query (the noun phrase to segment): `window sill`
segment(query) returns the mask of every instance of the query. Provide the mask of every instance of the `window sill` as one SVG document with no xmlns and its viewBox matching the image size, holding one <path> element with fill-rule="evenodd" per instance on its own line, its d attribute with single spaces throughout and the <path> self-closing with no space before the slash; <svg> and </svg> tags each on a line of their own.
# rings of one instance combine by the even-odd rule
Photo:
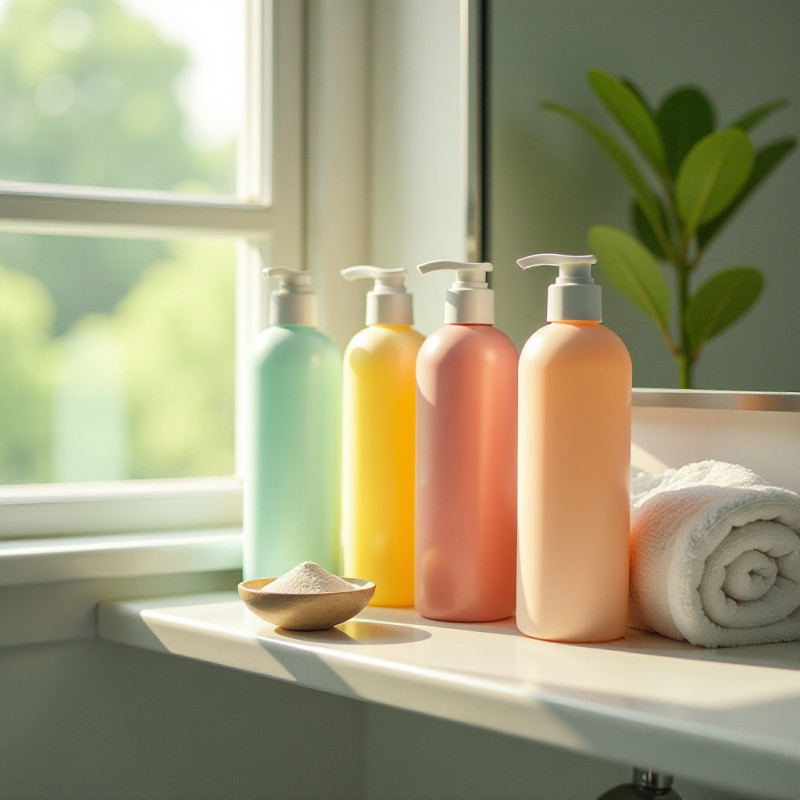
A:
<svg viewBox="0 0 800 800">
<path fill-rule="evenodd" d="M 7 611 L 0 615 L 0 648 L 96 637 L 96 605 L 103 599 L 134 596 L 140 597 L 215 591 L 234 585 L 241 575 L 241 531 L 238 527 L 159 533 L 153 532 L 8 541 L 0 541 L 0 606 Z"/>
<path fill-rule="evenodd" d="M 105 578 L 142 577 L 241 569 L 241 528 L 218 528 L 218 529 L 170 532 L 152 532 L 7 541 L 0 541 L 0 587 L 58 583 Z"/>
<path fill-rule="evenodd" d="M 98 483 L 6 486 L 0 487 L 0 539 L 18 539 L 48 536 L 81 536 L 133 531 L 191 530 L 240 526 L 242 517 L 242 482 L 235 478 L 191 478 L 187 479 L 137 480 Z"/>
<path fill-rule="evenodd" d="M 633 630 L 625 640 L 601 645 L 564 645 L 531 640 L 519 634 L 511 621 L 478 625 L 438 623 L 426 620 L 410 609 L 367 609 L 355 619 L 329 631 L 306 633 L 283 631 L 259 620 L 230 592 L 158 600 L 100 603 L 98 633 L 103 639 L 235 668 L 327 692 L 401 708 L 536 741 L 604 759 L 665 771 L 725 788 L 788 800 L 795 797 L 800 774 L 800 643 L 709 651 Z"/>
</svg>

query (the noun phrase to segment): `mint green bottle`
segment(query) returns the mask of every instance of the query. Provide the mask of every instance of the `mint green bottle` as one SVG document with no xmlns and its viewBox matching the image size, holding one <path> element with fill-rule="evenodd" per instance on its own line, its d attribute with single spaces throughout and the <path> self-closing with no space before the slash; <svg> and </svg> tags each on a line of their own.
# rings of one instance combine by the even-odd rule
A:
<svg viewBox="0 0 800 800">
<path fill-rule="evenodd" d="M 334 574 L 339 574 L 341 422 L 341 355 L 335 344 L 317 328 L 317 301 L 308 272 L 274 268 L 265 270 L 266 276 L 280 278 L 279 288 L 270 295 L 270 325 L 255 338 L 249 356 L 246 473 L 244 477 L 244 537 L 243 570 L 245 580 L 279 576 L 306 560 L 313 561 Z"/>
</svg>

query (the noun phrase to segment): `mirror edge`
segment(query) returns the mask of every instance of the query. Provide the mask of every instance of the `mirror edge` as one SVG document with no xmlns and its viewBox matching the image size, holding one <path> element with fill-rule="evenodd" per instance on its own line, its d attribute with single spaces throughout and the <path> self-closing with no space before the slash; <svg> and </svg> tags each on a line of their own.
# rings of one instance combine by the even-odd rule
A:
<svg viewBox="0 0 800 800">
<path fill-rule="evenodd" d="M 690 408 L 716 410 L 730 410 L 800 412 L 800 393 L 790 392 L 774 392 L 711 390 L 633 388 L 633 406 L 638 407 L 655 407 Z"/>
<path fill-rule="evenodd" d="M 485 260 L 485 219 L 484 215 L 485 197 L 486 152 L 485 103 L 486 66 L 485 61 L 486 2 L 482 0 L 460 0 L 461 38 L 461 87 L 465 142 L 466 176 L 466 250 L 467 260 L 476 262 Z"/>
</svg>

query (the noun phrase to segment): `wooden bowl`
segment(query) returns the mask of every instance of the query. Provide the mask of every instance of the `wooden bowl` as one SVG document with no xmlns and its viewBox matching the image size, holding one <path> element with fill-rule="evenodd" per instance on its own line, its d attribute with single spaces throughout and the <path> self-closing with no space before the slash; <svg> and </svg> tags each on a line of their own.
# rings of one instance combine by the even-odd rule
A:
<svg viewBox="0 0 800 800">
<path fill-rule="evenodd" d="M 343 579 L 354 585 L 354 589 L 337 592 L 313 593 L 304 594 L 294 593 L 276 593 L 260 590 L 277 578 L 261 578 L 242 582 L 238 586 L 239 595 L 251 611 L 261 618 L 277 626 L 290 630 L 323 630 L 328 629 L 349 619 L 366 607 L 375 592 L 375 584 L 365 580 L 347 578 Z"/>
</svg>

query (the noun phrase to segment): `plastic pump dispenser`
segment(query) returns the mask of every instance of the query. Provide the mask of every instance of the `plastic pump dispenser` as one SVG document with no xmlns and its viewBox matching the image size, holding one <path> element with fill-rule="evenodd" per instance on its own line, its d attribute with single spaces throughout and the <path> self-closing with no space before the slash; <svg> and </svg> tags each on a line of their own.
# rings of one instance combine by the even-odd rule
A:
<svg viewBox="0 0 800 800">
<path fill-rule="evenodd" d="M 423 275 L 444 270 L 456 270 L 456 279 L 446 293 L 444 321 L 446 324 L 459 323 L 483 324 L 494 325 L 495 315 L 494 292 L 490 289 L 486 280 L 486 274 L 494 269 L 492 264 L 487 262 L 479 263 L 471 263 L 447 261 L 434 261 L 419 265 L 418 270 Z"/>
<path fill-rule="evenodd" d="M 451 621 L 478 622 L 507 618 L 513 614 L 515 596 L 517 352 L 509 338 L 494 327 L 494 295 L 485 280 L 492 264 L 439 261 L 419 265 L 420 274 L 455 269 L 457 278 L 446 294 L 445 325 L 427 338 L 417 358 L 416 586 L 415 606 L 424 617 Z"/>
<path fill-rule="evenodd" d="M 569 256 L 547 253 L 528 256 L 516 261 L 523 270 L 539 266 L 558 266 L 559 274 L 555 283 L 548 288 L 547 305 L 547 322 L 571 320 L 602 322 L 602 296 L 601 287 L 594 282 L 591 269 L 597 259 L 592 255 Z"/>
<path fill-rule="evenodd" d="M 279 287 L 270 294 L 270 324 L 293 326 L 316 327 L 318 323 L 318 308 L 317 297 L 312 287 L 310 272 L 293 270 L 282 268 L 269 268 L 263 271 L 268 278 L 279 278 Z"/>
<path fill-rule="evenodd" d="M 413 321 L 412 297 L 407 291 L 405 285 L 407 272 L 404 268 L 388 269 L 364 265 L 341 269 L 341 275 L 348 281 L 363 279 L 370 279 L 374 281 L 374 287 L 367 293 L 366 322 L 367 326 L 376 324 L 393 325 L 411 325 Z"/>
<path fill-rule="evenodd" d="M 254 339 L 248 363 L 247 452 L 244 488 L 244 549 L 243 570 L 245 580 L 279 576 L 305 560 L 315 561 L 329 571 L 339 574 L 341 418 L 341 357 L 334 343 L 317 328 L 317 301 L 310 272 L 275 268 L 264 270 L 266 277 L 280 280 L 277 289 L 270 293 L 270 325 Z"/>
<path fill-rule="evenodd" d="M 414 485 L 415 463 L 415 367 L 418 352 L 424 340 L 423 335 L 411 327 L 413 321 L 412 298 L 405 288 L 406 269 L 383 269 L 371 266 L 355 266 L 341 270 L 342 276 L 348 281 L 368 279 L 375 283 L 367 295 L 366 327 L 355 335 L 345 351 L 343 373 L 342 458 L 342 552 L 344 574 L 371 580 L 377 585 L 370 605 L 400 607 L 414 605 Z"/>
<path fill-rule="evenodd" d="M 573 256 L 547 253 L 518 259 L 519 267 L 557 265 L 560 275 L 548 289 L 547 324 L 531 336 L 520 354 L 519 379 L 517 625 L 522 632 L 535 638 L 571 642 L 605 641 L 625 636 L 628 620 L 629 509 L 631 362 L 626 348 L 618 336 L 601 324 L 601 288 L 592 280 L 591 267 L 596 261 L 593 255 Z"/>
</svg>

